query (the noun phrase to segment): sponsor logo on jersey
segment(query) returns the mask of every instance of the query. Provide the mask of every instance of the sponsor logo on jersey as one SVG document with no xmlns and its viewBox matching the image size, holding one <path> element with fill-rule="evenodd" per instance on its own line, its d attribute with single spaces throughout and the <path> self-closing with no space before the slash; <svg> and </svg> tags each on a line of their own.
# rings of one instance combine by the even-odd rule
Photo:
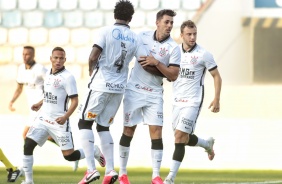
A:
<svg viewBox="0 0 282 184">
<path fill-rule="evenodd" d="M 145 86 L 141 86 L 140 84 L 136 84 L 135 86 L 137 89 L 141 89 L 146 91 L 151 92 L 153 91 L 153 89 Z"/>
<path fill-rule="evenodd" d="M 178 98 L 174 98 L 174 101 L 177 102 L 188 102 L 188 99 Z"/>
<path fill-rule="evenodd" d="M 160 48 L 159 56 L 160 55 L 162 57 L 166 56 L 168 50 L 165 49 L 167 48 Z"/>
<path fill-rule="evenodd" d="M 109 90 L 114 91 L 122 91 L 124 89 L 124 85 L 122 84 L 108 83 L 106 83 L 106 86 Z"/>
<path fill-rule="evenodd" d="M 163 118 L 163 112 L 157 112 L 157 117 L 159 118 Z"/>
<path fill-rule="evenodd" d="M 38 118 L 40 119 L 40 120 L 47 123 L 54 125 L 55 123 L 56 122 L 46 119 L 45 120 L 42 116 Z"/>
<path fill-rule="evenodd" d="M 181 121 L 181 123 L 186 124 L 184 125 L 192 126 L 193 122 L 194 121 L 183 117 Z"/>
<path fill-rule="evenodd" d="M 96 118 L 97 114 L 96 113 L 88 112 L 87 115 L 88 120 L 89 119 L 93 119 Z"/>
<path fill-rule="evenodd" d="M 188 68 L 181 68 L 179 71 L 179 75 L 181 78 L 194 79 L 195 75 L 195 71 L 192 71 Z"/>
<path fill-rule="evenodd" d="M 68 136 L 57 136 L 58 143 L 59 142 L 63 143 L 62 146 L 65 142 L 66 143 L 70 142 L 70 137 Z"/>
<path fill-rule="evenodd" d="M 45 92 L 44 95 L 44 102 L 48 103 L 57 104 L 57 96 L 52 94 L 52 92 Z"/>
<path fill-rule="evenodd" d="M 119 40 L 127 41 L 133 43 L 135 43 L 135 39 L 127 35 L 123 35 L 121 30 L 117 29 L 115 29 L 112 31 L 112 35 L 114 39 Z"/>
</svg>

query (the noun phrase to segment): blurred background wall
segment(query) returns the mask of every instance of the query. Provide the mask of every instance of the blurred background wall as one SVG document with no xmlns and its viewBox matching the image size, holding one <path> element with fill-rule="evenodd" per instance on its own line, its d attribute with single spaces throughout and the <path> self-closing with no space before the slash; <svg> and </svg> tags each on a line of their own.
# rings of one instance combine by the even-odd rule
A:
<svg viewBox="0 0 282 184">
<path fill-rule="evenodd" d="M 206 91 L 205 100 L 196 130 L 196 134 L 203 137 L 213 136 L 216 140 L 215 146 L 216 158 L 211 162 L 207 160 L 205 152 L 199 148 L 188 148 L 182 168 L 234 168 L 281 169 L 281 144 L 280 131 L 282 127 L 282 110 L 281 106 L 282 98 L 281 72 L 282 66 L 280 47 L 282 40 L 281 32 L 282 24 L 282 6 L 281 0 L 160 0 L 131 0 L 137 10 L 130 25 L 135 32 L 150 29 L 155 30 L 155 13 L 162 8 L 170 8 L 175 10 L 177 14 L 171 36 L 180 43 L 180 25 L 184 20 L 191 19 L 196 22 L 198 29 L 198 43 L 204 47 L 212 53 L 218 65 L 223 81 L 221 100 L 221 112 L 217 114 L 212 113 L 207 109 L 213 98 L 213 81 L 209 74 L 206 75 Z M 12 113 L 8 109 L 8 104 L 16 87 L 15 80 L 18 66 L 22 61 L 22 50 L 24 45 L 33 45 L 36 49 L 36 61 L 49 67 L 49 59 L 52 48 L 59 45 L 66 49 L 67 57 L 67 67 L 76 77 L 81 98 L 86 87 L 88 76 L 88 57 L 91 50 L 95 33 L 99 27 L 114 24 L 112 8 L 117 0 L 0 0 L 0 94 L 1 98 L 0 103 L 0 145 L 5 153 L 11 155 L 11 160 L 21 165 L 22 144 L 21 133 L 27 114 L 26 100 L 23 93 L 15 104 L 17 111 Z M 129 166 L 137 166 L 150 167 L 150 143 L 147 126 L 140 125 L 134 138 Z M 170 128 L 171 108 L 171 83 L 164 81 L 165 116 L 164 135 L 165 150 L 163 162 L 163 167 L 169 167 L 174 147 L 173 140 L 173 133 Z M 43 148 L 35 148 L 35 165 L 72 165 L 63 159 L 58 148 L 48 142 Z M 115 140 L 116 165 L 118 168 L 118 144 L 122 129 L 121 107 L 111 129 Z M 80 147 L 76 113 L 72 119 L 76 148 Z M 84 160 L 80 165 L 85 166 Z"/>
</svg>

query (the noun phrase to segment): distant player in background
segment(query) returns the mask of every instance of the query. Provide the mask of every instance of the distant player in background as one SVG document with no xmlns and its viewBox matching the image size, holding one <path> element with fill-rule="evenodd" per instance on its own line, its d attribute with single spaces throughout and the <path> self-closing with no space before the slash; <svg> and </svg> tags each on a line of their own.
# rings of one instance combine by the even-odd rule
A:
<svg viewBox="0 0 282 184">
<path fill-rule="evenodd" d="M 35 55 L 35 51 L 34 47 L 30 46 L 24 46 L 23 51 L 23 62 L 19 67 L 16 82 L 17 80 L 17 87 L 11 100 L 9 104 L 9 108 L 11 111 L 15 111 L 16 109 L 12 106 L 21 94 L 23 90 L 24 86 L 25 86 L 26 95 L 28 104 L 29 113 L 29 117 L 27 121 L 25 123 L 26 125 L 23 132 L 23 138 L 25 139 L 30 126 L 31 126 L 38 113 L 35 111 L 31 111 L 31 106 L 36 103 L 43 99 L 43 89 L 44 77 L 47 71 L 47 69 L 42 65 L 38 63 L 34 60 Z"/>
<path fill-rule="evenodd" d="M 220 96 L 222 80 L 213 57 L 212 54 L 196 43 L 197 35 L 197 28 L 194 22 L 189 20 L 182 23 L 181 28 L 181 35 L 183 43 L 179 45 L 181 52 L 181 56 L 180 71 L 177 80 L 173 82 L 173 97 L 172 126 L 174 131 L 175 141 L 175 148 L 172 159 L 172 162 L 169 173 L 164 182 L 164 184 L 174 184 L 175 178 L 185 154 L 185 146 L 190 142 L 190 145 L 196 145 L 205 148 L 208 153 L 209 159 L 212 160 L 214 156 L 213 146 L 214 142 L 214 138 L 209 138 L 208 140 L 200 139 L 193 135 L 191 142 L 190 137 L 195 130 L 197 120 L 202 106 L 204 95 L 204 78 L 207 69 L 214 79 L 214 85 L 215 91 L 214 98 L 210 104 L 211 111 L 215 113 L 220 112 Z"/>
<path fill-rule="evenodd" d="M 120 140 L 119 152 L 120 156 L 120 165 L 119 178 L 120 184 L 130 184 L 127 174 L 127 164 L 130 152 L 130 144 L 134 135 L 135 130 L 138 124 L 142 122 L 148 126 L 151 140 L 152 175 L 152 179 L 151 184 L 162 184 L 163 182 L 160 176 L 160 170 L 163 153 L 162 128 L 163 124 L 163 77 L 166 77 L 168 80 L 173 81 L 177 79 L 181 54 L 177 43 L 170 37 L 170 33 L 173 27 L 173 19 L 176 14 L 173 10 L 165 9 L 159 11 L 156 16 L 156 23 L 157 29 L 154 31 L 145 31 L 140 33 L 139 35 L 149 55 L 144 55 L 139 62 L 136 61 L 129 78 L 125 92 L 123 104 L 124 120 L 124 126 L 123 133 Z M 154 73 L 153 70 L 156 70 L 160 73 Z"/>
<path fill-rule="evenodd" d="M 0 160 L 5 166 L 8 173 L 7 180 L 7 182 L 15 182 L 20 175 L 21 175 L 22 171 L 16 167 L 12 164 L 11 163 L 7 158 L 3 152 L 1 148 L 0 149 Z"/>
<path fill-rule="evenodd" d="M 64 63 L 66 62 L 65 52 L 63 48 L 59 47 L 55 47 L 52 51 L 52 55 L 50 57 L 52 68 L 48 72 L 44 81 L 44 99 L 31 106 L 32 110 L 37 111 L 40 109 L 39 113 L 31 127 L 30 127 L 25 140 L 23 162 L 23 170 L 25 174 L 25 180 L 21 184 L 33 184 L 33 151 L 37 145 L 42 146 L 47 140 L 49 136 L 60 146 L 64 158 L 69 161 L 76 161 L 85 158 L 83 150 L 74 150 L 74 146 L 73 141 L 69 118 L 76 108 L 78 104 L 78 97 L 76 83 L 74 76 L 69 71 L 65 69 Z M 70 106 L 67 105 L 70 99 Z"/>
<path fill-rule="evenodd" d="M 128 24 L 131 20 L 134 13 L 134 8 L 131 2 L 126 0 L 121 0 L 116 3 L 114 10 L 114 17 L 116 21 L 114 25 L 101 28 L 100 32 L 96 35 L 92 50 L 89 57 L 89 73 L 91 77 L 88 87 L 89 88 L 84 100 L 79 107 L 79 114 L 80 118 L 78 125 L 81 135 L 81 144 L 85 153 L 87 165 L 87 172 L 79 184 L 87 184 L 100 178 L 100 174 L 97 170 L 93 159 L 95 138 L 92 128 L 94 121 L 96 122 L 96 129 L 100 138 L 101 144 L 101 148 L 106 160 L 106 166 L 105 175 L 102 184 L 112 184 L 118 179 L 118 174 L 114 169 L 114 141 L 110 132 L 110 127 L 119 108 L 127 81 L 129 67 L 129 63 L 134 57 L 138 58 L 147 54 L 146 51 L 138 39 L 137 35 L 131 30 Z"/>
</svg>

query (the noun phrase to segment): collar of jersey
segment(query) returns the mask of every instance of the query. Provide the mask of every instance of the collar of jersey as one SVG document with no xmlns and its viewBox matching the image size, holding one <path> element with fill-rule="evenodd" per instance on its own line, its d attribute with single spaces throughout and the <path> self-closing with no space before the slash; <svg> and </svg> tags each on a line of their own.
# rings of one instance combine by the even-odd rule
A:
<svg viewBox="0 0 282 184">
<path fill-rule="evenodd" d="M 196 48 L 197 44 L 196 42 L 195 45 L 189 50 L 188 51 L 184 50 L 183 45 L 182 43 L 182 49 L 183 53 L 191 52 Z"/>
<path fill-rule="evenodd" d="M 156 30 L 154 33 L 154 40 L 161 43 L 164 42 L 170 38 L 170 35 L 169 35 L 165 38 L 162 40 L 158 41 L 156 35 Z"/>
<path fill-rule="evenodd" d="M 52 74 L 55 75 L 59 73 L 64 70 L 65 70 L 65 66 L 64 65 L 61 69 L 54 73 Z M 52 73 L 52 67 L 50 73 L 51 75 Z"/>
<path fill-rule="evenodd" d="M 28 68 L 28 69 L 31 69 L 35 65 L 36 62 L 34 60 L 33 63 L 31 63 L 30 68 Z M 27 69 L 27 68 L 26 69 Z"/>
<path fill-rule="evenodd" d="M 125 26 L 129 28 L 130 28 L 130 26 L 126 24 L 119 23 L 115 23 L 114 25 L 119 26 Z"/>
</svg>

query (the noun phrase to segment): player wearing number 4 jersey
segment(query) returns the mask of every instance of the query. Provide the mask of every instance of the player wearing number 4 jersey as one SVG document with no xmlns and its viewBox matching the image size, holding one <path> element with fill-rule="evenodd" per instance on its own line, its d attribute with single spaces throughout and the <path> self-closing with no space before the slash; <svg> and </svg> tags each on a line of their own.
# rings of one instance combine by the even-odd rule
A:
<svg viewBox="0 0 282 184">
<path fill-rule="evenodd" d="M 114 17 L 116 21 L 114 25 L 101 28 L 100 32 L 94 37 L 96 38 L 89 58 L 89 73 L 91 77 L 85 99 L 79 107 L 79 114 L 80 118 L 78 125 L 81 135 L 81 144 L 85 154 L 87 166 L 87 171 L 84 177 L 80 182 L 80 184 L 90 183 L 100 178 L 100 174 L 96 169 L 94 158 L 94 144 L 95 140 L 92 128 L 94 121 L 97 122 L 96 129 L 100 138 L 102 151 L 106 161 L 105 175 L 102 184 L 112 184 L 117 180 L 118 176 L 117 172 L 114 169 L 114 142 L 109 129 L 110 125 L 113 124 L 114 118 L 121 102 L 127 81 L 128 73 L 128 67 L 129 63 L 134 57 L 138 58 L 147 54 L 146 51 L 140 42 L 136 34 L 130 30 L 129 23 L 131 20 L 134 13 L 134 9 L 132 3 L 126 0 L 121 0 L 116 3 L 114 10 Z"/>
<path fill-rule="evenodd" d="M 124 100 L 124 129 L 121 137 L 119 150 L 120 154 L 120 165 L 119 178 L 120 184 L 129 184 L 129 180 L 127 176 L 127 163 L 129 158 L 130 148 L 130 144 L 137 126 L 141 122 L 148 125 L 151 141 L 152 177 L 151 184 L 162 184 L 163 182 L 160 176 L 160 170 L 163 152 L 162 132 L 163 120 L 163 89 L 162 85 L 163 81 L 163 76 L 172 81 L 176 80 L 179 70 L 180 56 L 180 50 L 177 43 L 170 37 L 170 33 L 173 27 L 173 18 L 176 14 L 173 10 L 165 9 L 158 12 L 156 18 L 157 31 L 146 31 L 139 34 L 145 47 L 150 55 L 142 57 L 142 61 L 136 62 L 130 76 L 125 93 Z M 156 70 L 160 73 L 152 72 Z"/>
<path fill-rule="evenodd" d="M 181 26 L 181 36 L 184 42 L 178 46 L 182 49 L 181 56 L 180 71 L 177 79 L 173 84 L 173 110 L 172 114 L 173 118 L 172 126 L 174 131 L 175 139 L 175 148 L 172 159 L 172 162 L 169 173 L 164 182 L 166 184 L 173 184 L 181 163 L 185 154 L 185 145 L 197 145 L 205 148 L 208 153 L 209 159 L 212 160 L 214 156 L 213 146 L 214 142 L 213 137 L 206 140 L 198 138 L 193 134 L 196 126 L 196 122 L 202 106 L 204 94 L 204 77 L 207 69 L 210 73 L 214 80 L 215 93 L 214 98 L 209 107 L 213 113 L 219 112 L 220 104 L 219 102 L 220 98 L 221 85 L 222 81 L 212 54 L 196 43 L 197 33 L 197 28 L 193 21 L 187 20 Z"/>
</svg>

